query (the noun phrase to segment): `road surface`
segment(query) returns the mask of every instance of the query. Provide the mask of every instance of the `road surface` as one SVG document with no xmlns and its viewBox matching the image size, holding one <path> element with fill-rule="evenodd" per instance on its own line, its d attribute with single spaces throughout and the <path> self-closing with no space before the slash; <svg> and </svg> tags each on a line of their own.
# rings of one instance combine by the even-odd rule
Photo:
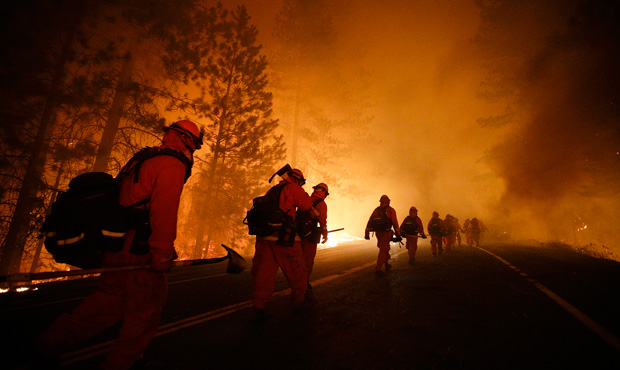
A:
<svg viewBox="0 0 620 370">
<path fill-rule="evenodd" d="M 297 312 L 291 309 L 286 282 L 280 273 L 268 320 L 256 322 L 249 302 L 251 282 L 249 270 L 237 276 L 224 274 L 225 264 L 182 268 L 170 273 L 170 292 L 159 331 L 136 368 L 145 369 L 457 369 L 620 369 L 620 263 L 578 254 L 566 248 L 520 243 L 489 244 L 480 248 L 462 247 L 438 257 L 432 257 L 427 241 L 421 245 L 415 265 L 408 265 L 405 248 L 392 247 L 392 270 L 384 276 L 375 276 L 374 266 L 377 250 L 374 241 L 360 241 L 333 248 L 319 250 L 312 279 L 313 288 L 303 311 Z M 36 291 L 20 295 L 13 293 L 0 295 L 2 324 L 11 342 L 3 347 L 2 355 L 9 368 L 24 368 L 32 349 L 32 337 L 60 313 L 69 310 L 94 288 L 97 278 L 46 284 Z M 63 369 L 95 369 L 116 329 L 112 329 L 63 358 Z"/>
</svg>

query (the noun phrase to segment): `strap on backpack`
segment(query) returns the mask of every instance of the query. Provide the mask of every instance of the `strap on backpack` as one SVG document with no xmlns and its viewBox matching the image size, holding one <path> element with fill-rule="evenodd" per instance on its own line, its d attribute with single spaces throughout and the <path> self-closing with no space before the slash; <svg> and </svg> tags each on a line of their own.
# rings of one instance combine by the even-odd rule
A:
<svg viewBox="0 0 620 370">
<path fill-rule="evenodd" d="M 167 155 L 172 156 L 178 159 L 186 166 L 186 170 L 184 182 L 190 177 L 193 164 L 184 154 L 176 150 L 168 148 L 160 148 L 146 147 L 134 154 L 134 155 L 121 170 L 117 176 L 117 180 L 120 180 L 133 171 L 134 173 L 133 183 L 137 183 L 139 179 L 139 174 L 142 164 L 147 160 L 160 155 Z"/>
</svg>

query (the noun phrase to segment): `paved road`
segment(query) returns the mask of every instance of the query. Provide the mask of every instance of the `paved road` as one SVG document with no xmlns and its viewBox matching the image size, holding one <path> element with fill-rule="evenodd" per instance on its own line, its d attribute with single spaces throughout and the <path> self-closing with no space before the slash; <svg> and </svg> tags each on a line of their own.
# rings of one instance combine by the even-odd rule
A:
<svg viewBox="0 0 620 370">
<path fill-rule="evenodd" d="M 481 249 L 464 247 L 433 259 L 426 244 L 422 245 L 415 266 L 408 265 L 405 249 L 393 248 L 393 268 L 386 276 L 376 277 L 372 267 L 377 250 L 373 242 L 362 241 L 318 252 L 313 287 L 306 310 L 297 313 L 291 310 L 285 282 L 281 277 L 277 285 L 278 295 L 271 304 L 269 320 L 254 323 L 249 301 L 249 274 L 222 275 L 223 267 L 187 268 L 171 274 L 171 291 L 158 336 L 154 339 L 139 367 L 151 369 L 552 369 L 560 368 L 619 369 L 620 365 L 620 295 L 620 263 L 577 254 L 566 249 L 527 245 L 520 243 L 487 245 Z M 3 323 L 17 338 L 17 323 L 26 328 L 23 333 L 34 332 L 60 311 L 68 309 L 80 300 L 68 297 L 68 285 L 75 291 L 86 295 L 93 283 L 80 282 L 40 289 L 38 294 L 54 304 L 35 303 L 36 299 L 0 300 L 7 309 L 1 310 Z M 113 330 L 89 344 L 86 351 L 65 358 L 65 369 L 95 368 L 106 346 L 96 345 L 114 337 Z M 13 347 L 9 363 L 17 367 L 22 349 Z M 40 319 L 24 324 L 26 316 Z"/>
</svg>

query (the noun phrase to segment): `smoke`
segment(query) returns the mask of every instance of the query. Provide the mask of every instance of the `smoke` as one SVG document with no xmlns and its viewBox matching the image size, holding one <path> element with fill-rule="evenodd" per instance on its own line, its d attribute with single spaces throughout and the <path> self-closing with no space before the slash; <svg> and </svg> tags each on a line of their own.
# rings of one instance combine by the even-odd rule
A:
<svg viewBox="0 0 620 370">
<path fill-rule="evenodd" d="M 361 236 L 367 219 L 382 194 L 389 195 L 401 221 L 415 204 L 424 223 L 433 212 L 456 215 L 461 220 L 473 217 L 483 218 L 495 234 L 510 232 L 514 237 L 611 245 L 619 219 L 620 147 L 618 118 L 619 72 L 618 2 L 614 1 L 467 1 L 383 1 L 359 0 L 334 3 L 330 8 L 332 24 L 336 32 L 328 62 L 346 64 L 367 74 L 369 82 L 367 89 L 350 88 L 351 96 L 364 95 L 371 102 L 372 124 L 369 129 L 370 143 L 360 139 L 352 157 L 339 159 L 341 167 L 351 171 L 351 178 L 363 191 L 352 197 L 335 187 L 330 189 L 328 221 L 331 227 L 343 227 L 351 234 Z M 272 29 L 282 1 L 245 1 L 269 58 L 273 49 Z M 315 85 L 334 84 L 334 75 L 314 75 Z M 338 82 L 357 87 L 356 81 Z M 309 184 L 324 180 L 309 178 Z"/>
<path fill-rule="evenodd" d="M 619 236 L 615 226 L 620 220 L 617 213 L 620 179 L 620 132 L 618 122 L 620 44 L 618 36 L 620 16 L 618 3 L 614 1 L 550 2 L 542 9 L 533 1 L 523 1 L 513 11 L 502 14 L 507 17 L 501 25 L 485 23 L 494 29 L 502 25 L 504 48 L 512 44 L 513 50 L 499 48 L 497 57 L 515 53 L 514 46 L 523 33 L 522 24 L 529 24 L 526 33 L 532 41 L 516 55 L 517 62 L 504 71 L 502 82 L 514 90 L 513 102 L 522 115 L 520 122 L 514 122 L 514 132 L 491 151 L 488 158 L 495 172 L 505 180 L 506 192 L 501 200 L 501 215 L 518 234 L 579 244 L 596 243 L 617 248 L 614 241 Z M 488 16 L 501 14 L 504 8 L 489 10 Z M 533 22 L 530 16 L 533 10 L 543 15 Z"/>
</svg>

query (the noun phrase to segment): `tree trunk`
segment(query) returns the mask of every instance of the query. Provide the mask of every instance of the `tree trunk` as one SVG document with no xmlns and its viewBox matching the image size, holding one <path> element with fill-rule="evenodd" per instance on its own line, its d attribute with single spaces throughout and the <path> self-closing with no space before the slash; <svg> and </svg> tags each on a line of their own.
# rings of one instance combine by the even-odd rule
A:
<svg viewBox="0 0 620 370">
<path fill-rule="evenodd" d="M 121 120 L 126 99 L 128 92 L 127 86 L 131 81 L 131 77 L 133 70 L 133 59 L 129 51 L 123 61 L 123 63 L 112 104 L 108 112 L 108 116 L 96 157 L 93 167 L 93 171 L 102 172 L 107 172 L 108 163 L 112 152 L 114 142 Z"/>
<path fill-rule="evenodd" d="M 219 140 L 215 148 L 212 159 L 209 165 L 208 174 L 206 181 L 207 190 L 206 190 L 204 202 L 199 203 L 200 211 L 197 213 L 200 215 L 196 231 L 195 244 L 195 250 L 202 250 L 204 237 L 206 234 L 207 224 L 210 220 L 211 216 L 209 213 L 212 208 L 211 201 L 212 203 L 212 198 L 211 194 L 213 191 L 214 181 L 217 167 L 217 163 L 220 155 L 219 150 Z"/>
<path fill-rule="evenodd" d="M 47 137 L 53 126 L 52 118 L 56 103 L 59 87 L 65 73 L 65 67 L 71 52 L 72 42 L 80 21 L 76 21 L 73 26 L 68 32 L 61 54 L 55 69 L 49 91 L 41 117 L 41 121 L 33 144 L 30 158 L 28 162 L 12 219 L 2 249 L 2 253 L 0 261 L 0 275 L 6 275 L 19 272 L 24 248 L 27 241 L 31 218 L 31 211 L 33 210 L 44 169 L 45 157 L 49 148 Z"/>
<path fill-rule="evenodd" d="M 54 193 L 51 198 L 48 206 L 48 210 L 50 210 L 52 205 L 55 201 L 57 197 L 57 190 L 59 186 L 61 177 L 62 177 L 64 167 L 66 162 L 65 163 L 64 159 L 58 167 L 58 170 L 56 175 L 56 179 L 53 187 Z M 36 250 L 32 262 L 30 270 L 31 273 L 35 273 L 37 268 L 40 255 L 44 243 L 44 239 L 42 238 L 38 240 Z"/>
</svg>

